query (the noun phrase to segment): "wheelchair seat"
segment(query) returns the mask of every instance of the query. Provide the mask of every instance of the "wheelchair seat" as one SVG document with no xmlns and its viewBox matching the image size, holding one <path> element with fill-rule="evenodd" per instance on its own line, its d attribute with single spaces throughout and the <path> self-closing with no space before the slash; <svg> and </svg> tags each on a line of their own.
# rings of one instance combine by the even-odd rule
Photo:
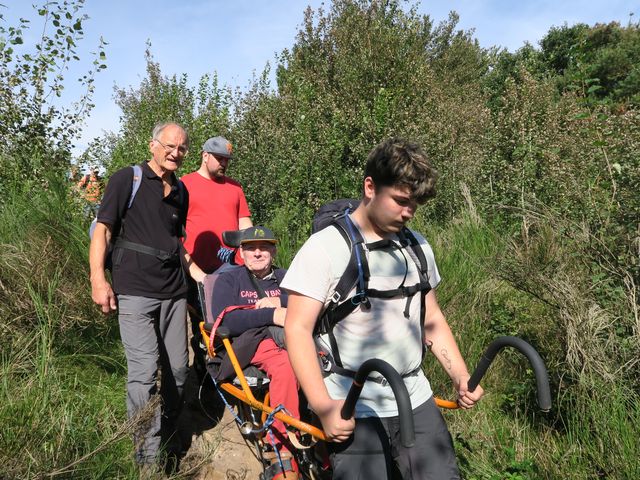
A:
<svg viewBox="0 0 640 480">
<path fill-rule="evenodd" d="M 269 384 L 270 380 L 265 372 L 253 365 L 250 365 L 244 369 L 243 368 L 243 373 L 249 387 L 259 389 Z M 241 387 L 241 383 L 237 376 L 235 376 L 232 382 L 235 386 Z"/>
</svg>

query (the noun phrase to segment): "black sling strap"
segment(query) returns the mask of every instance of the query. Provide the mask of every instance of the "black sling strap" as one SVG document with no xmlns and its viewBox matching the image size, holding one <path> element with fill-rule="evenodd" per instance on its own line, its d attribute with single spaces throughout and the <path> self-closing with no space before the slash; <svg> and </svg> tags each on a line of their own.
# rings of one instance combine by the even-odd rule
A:
<svg viewBox="0 0 640 480">
<path fill-rule="evenodd" d="M 257 280 L 257 279 L 253 273 L 245 266 L 245 270 L 257 294 L 259 299 L 267 297 L 266 293 Z"/>
<path fill-rule="evenodd" d="M 115 243 L 114 248 L 121 248 L 135 251 L 147 255 L 154 256 L 163 263 L 175 262 L 179 261 L 179 254 L 176 252 L 171 253 L 145 245 L 125 240 L 121 238 L 118 238 Z"/>
</svg>

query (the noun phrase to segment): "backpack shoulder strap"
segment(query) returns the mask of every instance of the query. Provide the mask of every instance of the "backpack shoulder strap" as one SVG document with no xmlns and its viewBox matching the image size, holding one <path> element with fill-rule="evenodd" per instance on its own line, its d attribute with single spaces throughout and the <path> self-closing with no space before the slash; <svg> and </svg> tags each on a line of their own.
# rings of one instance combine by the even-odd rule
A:
<svg viewBox="0 0 640 480">
<path fill-rule="evenodd" d="M 135 165 L 131 166 L 133 171 L 132 180 L 132 187 L 131 191 L 125 212 L 122 218 L 121 223 L 119 230 L 121 230 L 123 221 L 126 214 L 126 210 L 130 209 L 140 186 L 142 181 L 142 169 L 140 165 Z M 97 213 L 90 226 L 89 231 L 89 237 L 92 238 L 95 227 L 97 223 Z"/>
<path fill-rule="evenodd" d="M 142 182 L 142 167 L 139 165 L 131 165 L 132 172 L 131 187 L 131 191 L 127 205 L 127 207 L 123 213 L 122 217 L 120 221 L 120 226 L 119 231 L 117 236 L 119 236 L 124 230 L 125 219 L 127 215 L 127 211 L 131 208 Z"/>
<path fill-rule="evenodd" d="M 184 205 L 185 201 L 186 193 L 186 187 L 182 180 L 178 179 L 177 180 L 177 184 L 179 200 L 181 205 Z"/>
<path fill-rule="evenodd" d="M 412 257 L 416 263 L 419 271 L 424 278 L 428 281 L 428 263 L 423 250 L 413 232 L 408 227 L 403 227 L 399 233 L 399 237 L 404 246 L 408 246 Z"/>
<path fill-rule="evenodd" d="M 133 170 L 132 185 L 132 189 L 128 204 L 127 209 L 131 208 L 136 195 L 140 187 L 142 180 L 142 169 L 140 165 L 134 165 L 131 167 Z"/>
<path fill-rule="evenodd" d="M 351 313 L 360 304 L 364 303 L 366 308 L 371 307 L 367 295 L 368 282 L 370 277 L 364 242 L 364 238 L 348 216 L 348 211 L 342 215 L 335 217 L 332 223 L 339 231 L 350 249 L 350 257 L 348 263 L 335 288 L 329 304 L 321 316 L 316 329 L 316 334 L 327 334 L 331 347 L 333 358 L 336 364 L 341 367 L 342 365 L 337 343 L 333 331 L 334 326 Z M 357 287 L 356 294 L 350 299 L 346 299 L 348 295 L 355 285 Z"/>
<path fill-rule="evenodd" d="M 346 268 L 336 286 L 330 300 L 334 303 L 338 303 L 344 300 L 355 285 L 358 285 L 358 294 L 363 294 L 369 279 L 369 272 L 366 254 L 364 251 L 364 239 L 346 213 L 334 219 L 333 223 L 347 244 L 350 249 L 350 257 Z"/>
<path fill-rule="evenodd" d="M 146 251 L 141 251 L 140 248 L 147 249 L 148 247 L 136 244 L 122 240 L 127 212 L 132 206 L 133 202 L 142 182 L 142 166 L 137 164 L 131 166 L 132 172 L 131 191 L 127 205 L 127 207 L 123 213 L 116 232 L 115 229 L 112 235 L 112 247 L 129 248 L 132 244 L 137 251 L 151 255 L 156 255 L 156 253 L 165 254 L 167 253 L 165 252 L 153 249 Z M 121 251 L 115 255 L 112 261 L 114 265 L 119 264 L 122 258 L 122 253 Z"/>
<path fill-rule="evenodd" d="M 183 242 L 187 241 L 186 225 L 186 221 L 188 212 L 185 206 L 185 199 L 187 196 L 187 190 L 185 185 L 181 179 L 177 179 L 178 196 L 178 200 L 180 205 L 181 210 L 180 217 L 180 222 L 181 226 L 179 232 Z"/>
<path fill-rule="evenodd" d="M 420 301 L 420 316 L 421 338 L 423 349 L 423 358 L 426 353 L 425 335 L 424 326 L 426 311 L 426 296 L 431 289 L 428 273 L 428 263 L 424 252 L 417 239 L 411 230 L 404 226 L 399 237 L 407 239 L 409 248 L 408 251 L 418 268 L 421 287 L 422 285 Z"/>
<path fill-rule="evenodd" d="M 342 217 L 335 218 L 334 223 L 351 246 L 351 254 L 349 262 L 345 271 L 338 282 L 330 303 L 320 319 L 316 333 L 327 334 L 332 356 L 332 367 L 331 372 L 343 375 L 347 372 L 343 367 L 333 329 L 335 325 L 346 317 L 361 303 L 365 303 L 367 308 L 371 307 L 367 297 L 388 298 L 396 297 L 400 295 L 407 298 L 404 314 L 408 319 L 412 296 L 420 292 L 420 318 L 421 332 L 424 337 L 425 298 L 430 289 L 428 278 L 428 264 L 424 253 L 415 236 L 408 228 L 404 227 L 398 234 L 400 245 L 387 239 L 365 245 L 362 236 L 354 225 L 349 226 L 350 219 Z M 380 291 L 367 288 L 370 275 L 365 250 L 385 249 L 390 247 L 399 248 L 407 251 L 417 267 L 419 274 L 419 282 L 412 286 L 399 288 L 386 291 Z M 344 298 L 359 281 L 359 275 L 364 278 L 364 288 L 360 291 L 360 286 L 354 297 L 345 301 Z M 361 253 L 360 263 L 356 256 Z"/>
</svg>

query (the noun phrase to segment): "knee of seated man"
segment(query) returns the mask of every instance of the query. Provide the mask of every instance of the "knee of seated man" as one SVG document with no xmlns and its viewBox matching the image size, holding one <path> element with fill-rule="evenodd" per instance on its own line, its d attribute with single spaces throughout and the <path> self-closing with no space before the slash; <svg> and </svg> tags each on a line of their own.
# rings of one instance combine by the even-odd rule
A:
<svg viewBox="0 0 640 480">
<path fill-rule="evenodd" d="M 270 363 L 275 366 L 284 371 L 289 371 L 293 372 L 293 370 L 289 358 L 287 351 L 283 349 L 279 349 L 272 357 L 270 360 Z"/>
</svg>

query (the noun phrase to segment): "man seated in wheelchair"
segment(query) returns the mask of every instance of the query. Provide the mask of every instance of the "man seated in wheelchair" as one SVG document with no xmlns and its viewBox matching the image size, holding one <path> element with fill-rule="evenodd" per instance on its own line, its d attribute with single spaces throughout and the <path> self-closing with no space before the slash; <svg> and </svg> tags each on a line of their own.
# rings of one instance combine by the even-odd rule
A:
<svg viewBox="0 0 640 480">
<path fill-rule="evenodd" d="M 287 293 L 279 285 L 286 271 L 273 265 L 277 241 L 272 231 L 264 226 L 256 226 L 243 230 L 240 239 L 240 254 L 244 262 L 244 266 L 231 269 L 219 275 L 213 290 L 211 311 L 213 318 L 217 318 L 225 308 L 237 305 L 254 305 L 254 309 L 236 309 L 226 313 L 221 325 L 228 329 L 235 353 L 242 368 L 253 365 L 266 372 L 270 380 L 269 385 L 270 403 L 273 407 L 282 404 L 290 416 L 299 418 L 298 384 L 284 347 L 284 337 L 283 328 L 287 302 Z M 291 447 L 287 438 L 286 429 L 282 421 L 276 420 L 273 424 L 273 432 L 276 439 L 275 446 L 280 452 L 289 452 Z M 222 353 L 213 359 L 213 362 L 221 362 L 220 371 L 216 377 L 219 381 L 230 377 L 229 364 Z M 286 478 L 298 478 L 293 472 L 287 472 Z"/>
</svg>

